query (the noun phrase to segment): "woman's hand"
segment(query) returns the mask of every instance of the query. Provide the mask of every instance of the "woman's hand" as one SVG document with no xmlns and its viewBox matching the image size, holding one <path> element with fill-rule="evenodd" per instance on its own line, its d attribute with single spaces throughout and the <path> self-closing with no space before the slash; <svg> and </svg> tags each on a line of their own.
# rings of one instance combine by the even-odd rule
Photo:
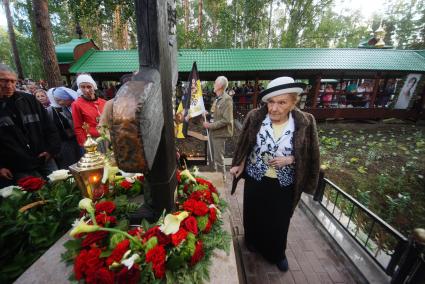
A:
<svg viewBox="0 0 425 284">
<path fill-rule="evenodd" d="M 274 168 L 281 168 L 287 165 L 293 164 L 295 160 L 294 156 L 283 156 L 279 157 L 276 157 L 270 160 L 269 161 L 269 166 L 273 167 Z"/>
<path fill-rule="evenodd" d="M 240 166 L 235 166 L 230 169 L 230 174 L 237 178 L 240 176 L 244 169 L 244 165 L 238 165 Z"/>
</svg>

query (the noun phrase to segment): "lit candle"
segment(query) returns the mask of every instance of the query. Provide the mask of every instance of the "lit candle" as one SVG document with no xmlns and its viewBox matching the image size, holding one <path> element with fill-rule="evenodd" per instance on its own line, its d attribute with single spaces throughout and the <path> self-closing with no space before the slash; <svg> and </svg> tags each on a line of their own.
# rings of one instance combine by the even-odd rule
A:
<svg viewBox="0 0 425 284">
<path fill-rule="evenodd" d="M 92 175 L 90 176 L 89 177 L 89 182 L 90 184 L 94 184 L 98 182 L 100 179 L 101 178 L 97 175 Z"/>
</svg>

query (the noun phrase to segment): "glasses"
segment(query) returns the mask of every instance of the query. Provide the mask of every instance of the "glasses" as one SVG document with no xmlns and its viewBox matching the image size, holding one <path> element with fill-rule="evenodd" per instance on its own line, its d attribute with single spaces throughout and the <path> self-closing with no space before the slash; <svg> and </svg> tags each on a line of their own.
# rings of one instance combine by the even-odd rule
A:
<svg viewBox="0 0 425 284">
<path fill-rule="evenodd" d="M 4 79 L 0 78 L 0 84 L 2 85 L 6 85 L 10 83 L 12 84 L 16 84 L 17 80 L 13 79 Z"/>
</svg>

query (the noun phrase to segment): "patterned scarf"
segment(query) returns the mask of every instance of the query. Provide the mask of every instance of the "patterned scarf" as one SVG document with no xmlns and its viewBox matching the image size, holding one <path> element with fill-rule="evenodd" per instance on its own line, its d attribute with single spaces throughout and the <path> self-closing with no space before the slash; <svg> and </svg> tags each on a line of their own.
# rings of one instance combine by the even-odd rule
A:
<svg viewBox="0 0 425 284">
<path fill-rule="evenodd" d="M 256 140 L 257 138 L 256 144 L 248 159 L 246 169 L 247 174 L 255 180 L 260 181 L 268 169 L 268 161 L 276 157 L 293 155 L 293 135 L 295 128 L 294 120 L 290 112 L 288 122 L 281 135 L 276 141 L 273 134 L 272 122 L 268 114 L 263 121 L 260 130 L 257 135 Z M 291 185 L 294 181 L 294 167 L 292 164 L 280 168 L 276 168 L 277 177 L 281 186 L 284 187 Z"/>
</svg>

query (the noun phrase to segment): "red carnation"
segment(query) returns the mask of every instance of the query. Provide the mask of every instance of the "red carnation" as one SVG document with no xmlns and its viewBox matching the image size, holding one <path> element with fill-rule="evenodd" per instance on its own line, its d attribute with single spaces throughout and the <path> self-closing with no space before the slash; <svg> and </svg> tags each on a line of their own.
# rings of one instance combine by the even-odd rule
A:
<svg viewBox="0 0 425 284">
<path fill-rule="evenodd" d="M 186 193 L 188 192 L 189 188 L 189 184 L 185 184 L 183 188 L 183 192 Z"/>
<path fill-rule="evenodd" d="M 159 264 L 154 264 L 153 267 L 154 273 L 156 278 L 160 279 L 164 278 L 165 274 L 165 270 L 166 270 L 165 264 L 157 263 Z"/>
<path fill-rule="evenodd" d="M 132 187 L 132 183 L 127 181 L 128 180 L 125 180 L 121 182 L 120 185 L 121 187 L 127 190 L 130 190 Z"/>
<path fill-rule="evenodd" d="M 179 231 L 174 234 L 171 235 L 171 241 L 174 246 L 178 246 L 181 243 L 186 239 L 188 233 L 185 229 L 181 228 L 180 227 Z"/>
<path fill-rule="evenodd" d="M 129 249 L 130 241 L 127 239 L 126 239 L 117 244 L 117 245 L 114 250 L 113 250 L 111 255 L 107 258 L 106 263 L 108 266 L 112 265 L 113 262 L 120 262 L 125 252 Z"/>
<path fill-rule="evenodd" d="M 160 231 L 159 226 L 155 226 L 151 228 L 143 235 L 143 241 L 145 242 L 151 238 L 151 237 L 156 236 L 158 240 L 158 244 L 161 245 L 166 245 L 170 243 L 171 241 L 170 236 L 165 235 L 164 233 Z"/>
<path fill-rule="evenodd" d="M 85 250 L 81 251 L 77 257 L 74 262 L 74 270 L 76 279 L 80 279 L 84 277 L 87 283 L 95 283 L 96 273 L 103 265 L 103 261 L 99 258 L 102 251 L 98 248 L 94 247 L 87 251 Z"/>
<path fill-rule="evenodd" d="M 137 236 L 135 237 L 141 238 L 141 234 L 142 235 L 144 231 L 143 231 L 142 227 L 137 227 L 128 231 L 128 234 L 132 236 Z"/>
<path fill-rule="evenodd" d="M 97 232 L 92 232 L 87 234 L 82 243 L 82 247 L 87 247 L 93 244 L 99 244 L 100 241 L 107 237 L 108 233 L 109 232 L 103 231 L 95 231 Z"/>
<path fill-rule="evenodd" d="M 202 242 L 203 241 L 199 240 L 196 243 L 195 247 L 195 251 L 191 258 L 190 263 L 191 266 L 193 266 L 197 263 L 203 258 L 204 254 Z"/>
<path fill-rule="evenodd" d="M 139 181 L 143 183 L 145 178 L 144 175 L 140 175 L 136 177 Z"/>
<path fill-rule="evenodd" d="M 114 202 L 110 201 L 104 201 L 97 203 L 95 206 L 96 213 L 100 213 L 104 212 L 107 214 L 111 214 L 116 208 L 116 206 Z"/>
<path fill-rule="evenodd" d="M 98 224 L 98 225 L 105 226 L 107 224 L 115 224 L 116 222 L 116 217 L 112 216 L 108 216 L 107 214 L 103 213 L 99 214 L 98 213 L 95 217 Z"/>
<path fill-rule="evenodd" d="M 189 197 L 189 199 L 194 199 L 198 201 L 202 201 L 208 204 L 212 204 L 213 202 L 212 196 L 210 191 L 208 190 L 200 190 L 193 192 Z"/>
<path fill-rule="evenodd" d="M 183 206 L 184 210 L 189 211 L 193 213 L 198 216 L 202 216 L 208 213 L 209 210 L 207 206 L 204 202 L 200 201 L 197 201 L 193 199 L 187 199 L 183 204 Z"/>
<path fill-rule="evenodd" d="M 210 181 L 200 178 L 195 178 L 198 184 L 207 185 L 209 190 L 215 193 L 217 193 L 217 190 L 216 189 Z"/>
<path fill-rule="evenodd" d="M 157 245 L 146 253 L 146 262 L 148 263 L 152 263 L 152 267 L 156 278 L 161 279 L 165 276 L 165 264 L 166 252 L 163 246 L 159 245 Z"/>
<path fill-rule="evenodd" d="M 208 220 L 207 224 L 204 230 L 203 229 L 203 233 L 209 233 L 212 227 L 212 224 L 210 220 Z"/>
<path fill-rule="evenodd" d="M 95 281 L 94 283 L 110 284 L 114 284 L 114 272 L 111 271 L 104 267 L 101 267 L 95 274 Z"/>
<path fill-rule="evenodd" d="M 75 278 L 78 280 L 82 279 L 84 276 L 84 272 L 86 268 L 86 262 L 85 262 L 87 255 L 88 250 L 81 250 L 77 257 L 75 258 L 74 263 L 74 270 Z"/>
<path fill-rule="evenodd" d="M 212 224 L 216 222 L 217 218 L 217 212 L 215 208 L 209 208 L 209 220 Z"/>
<path fill-rule="evenodd" d="M 176 177 L 179 184 L 181 181 L 181 176 L 180 171 L 178 171 L 176 173 Z"/>
<path fill-rule="evenodd" d="M 198 228 L 196 218 L 192 216 L 190 216 L 185 219 L 184 218 L 183 224 L 184 228 L 188 231 L 191 232 L 196 235 L 198 234 Z"/>
<path fill-rule="evenodd" d="M 33 192 L 40 190 L 43 186 L 44 186 L 45 182 L 44 180 L 38 177 L 31 176 L 27 176 L 27 177 L 22 178 L 17 181 L 18 185 L 23 188 L 24 191 Z"/>
<path fill-rule="evenodd" d="M 139 283 L 140 277 L 140 270 L 138 265 L 134 264 L 129 271 L 125 265 L 117 274 L 116 280 L 117 284 L 130 284 Z"/>
</svg>

